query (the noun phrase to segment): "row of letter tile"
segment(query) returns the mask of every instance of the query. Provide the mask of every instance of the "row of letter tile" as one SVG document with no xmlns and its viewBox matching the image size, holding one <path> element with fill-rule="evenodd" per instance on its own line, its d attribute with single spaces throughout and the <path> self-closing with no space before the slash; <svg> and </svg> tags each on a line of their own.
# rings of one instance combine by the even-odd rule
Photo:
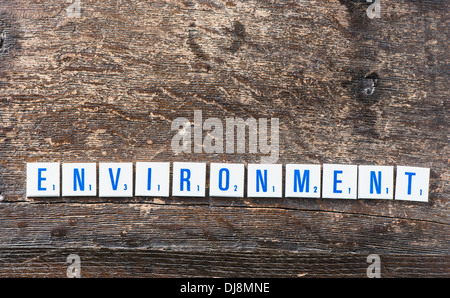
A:
<svg viewBox="0 0 450 298">
<path fill-rule="evenodd" d="M 321 165 L 299 164 L 286 164 L 285 171 L 284 197 L 293 198 L 371 199 L 394 199 L 394 166 L 350 165 L 328 164 Z M 170 162 L 136 162 L 134 196 L 146 196 L 169 197 L 170 179 Z M 133 197 L 133 163 L 99 163 L 98 172 L 98 196 L 103 197 Z M 247 197 L 268 197 L 279 198 L 283 197 L 282 164 L 248 164 L 247 173 Z M 215 197 L 244 197 L 244 189 L 245 165 L 241 164 L 210 163 L 209 195 Z M 62 163 L 62 196 L 97 196 L 97 163 Z M 173 162 L 172 196 L 204 197 L 206 186 L 206 163 Z M 27 163 L 27 181 L 26 192 L 28 197 L 60 197 L 60 163 L 46 163 Z M 405 200 L 427 202 L 430 170 L 426 168 L 397 166 L 395 192 L 395 200 Z"/>
</svg>

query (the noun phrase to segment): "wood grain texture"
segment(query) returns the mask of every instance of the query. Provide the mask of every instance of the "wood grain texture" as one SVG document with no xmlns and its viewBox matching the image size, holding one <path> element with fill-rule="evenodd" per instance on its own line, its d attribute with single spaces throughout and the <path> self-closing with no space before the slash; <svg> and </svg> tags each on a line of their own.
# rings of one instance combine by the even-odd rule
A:
<svg viewBox="0 0 450 298">
<path fill-rule="evenodd" d="M 449 1 L 381 1 L 381 19 L 369 19 L 366 14 L 367 1 L 288 1 L 157 0 L 153 1 L 81 0 L 81 17 L 67 17 L 66 9 L 70 2 L 52 0 L 9 0 L 0 2 L 0 228 L 0 276 L 65 276 L 67 254 L 78 253 L 82 260 L 82 276 L 140 276 L 163 277 L 186 276 L 257 277 L 330 277 L 365 276 L 368 254 L 380 254 L 383 276 L 449 277 L 449 119 L 449 19 L 445 9 Z M 329 163 L 421 166 L 431 168 L 429 203 L 399 201 L 302 199 L 149 198 L 48 198 L 32 199 L 25 196 L 25 164 L 32 161 L 88 162 L 117 161 L 146 161 L 259 162 L 262 154 L 175 154 L 171 149 L 171 122 L 178 117 L 193 119 L 193 110 L 202 110 L 203 117 L 280 118 L 280 154 L 278 163 Z"/>
</svg>

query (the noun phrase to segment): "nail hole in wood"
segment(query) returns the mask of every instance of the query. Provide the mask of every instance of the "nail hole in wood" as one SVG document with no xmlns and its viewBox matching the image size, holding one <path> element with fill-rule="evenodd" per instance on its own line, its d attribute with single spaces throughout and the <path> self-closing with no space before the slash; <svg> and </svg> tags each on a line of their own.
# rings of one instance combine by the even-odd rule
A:
<svg viewBox="0 0 450 298">
<path fill-rule="evenodd" d="M 371 95 L 375 92 L 375 88 L 379 85 L 379 75 L 375 72 L 371 72 L 371 73 L 365 76 L 363 80 L 362 93 L 366 95 Z"/>
</svg>

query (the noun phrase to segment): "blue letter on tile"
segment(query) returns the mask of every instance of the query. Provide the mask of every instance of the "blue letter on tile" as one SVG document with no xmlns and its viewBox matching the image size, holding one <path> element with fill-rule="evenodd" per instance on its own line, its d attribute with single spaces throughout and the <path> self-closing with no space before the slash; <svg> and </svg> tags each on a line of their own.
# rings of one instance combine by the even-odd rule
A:
<svg viewBox="0 0 450 298">
<path fill-rule="evenodd" d="M 375 174 L 375 171 L 370 171 L 370 194 L 373 194 L 374 192 L 374 185 L 377 194 L 381 194 L 381 171 L 378 171 L 378 180 Z"/>
<path fill-rule="evenodd" d="M 303 192 L 306 183 L 306 192 L 309 192 L 309 184 L 310 172 L 309 170 L 305 170 L 304 172 L 303 179 L 300 178 L 300 170 L 296 169 L 295 171 L 294 169 L 294 192 L 298 192 L 297 191 L 298 188 L 300 192 Z"/>
<path fill-rule="evenodd" d="M 47 171 L 47 168 L 38 168 L 38 191 L 46 191 L 46 188 L 41 186 L 41 181 L 45 181 L 47 179 L 43 177 L 42 178 L 42 173 L 43 171 Z"/>
<path fill-rule="evenodd" d="M 83 167 L 81 170 L 81 177 L 79 171 L 79 169 L 78 168 L 74 168 L 74 179 L 73 190 L 76 191 L 77 191 L 77 181 L 80 189 L 80 191 L 84 191 L 85 171 L 85 170 Z"/>
<path fill-rule="evenodd" d="M 337 185 L 338 183 L 342 183 L 342 180 L 337 180 L 337 176 L 338 174 L 342 174 L 344 172 L 341 170 L 335 170 L 334 173 L 333 189 L 333 193 L 342 193 L 342 190 L 338 190 L 337 187 Z"/>
<path fill-rule="evenodd" d="M 225 191 L 229 189 L 230 172 L 229 171 L 227 168 L 221 168 L 219 171 L 219 188 L 221 191 Z M 223 187 L 222 179 L 223 177 L 222 173 L 225 172 L 226 174 L 225 183 L 225 187 Z"/>
<path fill-rule="evenodd" d="M 151 189 L 151 178 L 152 168 L 148 168 L 148 177 L 147 186 L 147 190 L 150 191 Z"/>
<path fill-rule="evenodd" d="M 191 171 L 188 169 L 180 169 L 180 191 L 184 191 L 183 182 L 186 182 L 187 187 L 187 191 L 190 191 L 190 182 L 189 180 L 191 176 Z"/>
<path fill-rule="evenodd" d="M 407 194 L 410 195 L 411 195 L 412 178 L 412 176 L 416 175 L 416 173 L 410 172 L 405 172 L 405 175 L 409 176 L 408 177 L 408 187 Z"/>
<path fill-rule="evenodd" d="M 118 168 L 117 171 L 117 175 L 115 181 L 112 180 L 114 180 L 113 175 L 112 168 L 109 168 L 109 172 L 112 186 L 112 188 L 115 192 L 117 189 L 118 184 L 121 168 Z"/>
<path fill-rule="evenodd" d="M 265 168 L 264 173 L 264 178 L 262 177 L 261 170 L 257 169 L 256 172 L 256 192 L 259 192 L 260 187 L 259 186 L 259 182 L 261 182 L 261 184 L 263 192 L 267 192 L 267 171 Z"/>
</svg>

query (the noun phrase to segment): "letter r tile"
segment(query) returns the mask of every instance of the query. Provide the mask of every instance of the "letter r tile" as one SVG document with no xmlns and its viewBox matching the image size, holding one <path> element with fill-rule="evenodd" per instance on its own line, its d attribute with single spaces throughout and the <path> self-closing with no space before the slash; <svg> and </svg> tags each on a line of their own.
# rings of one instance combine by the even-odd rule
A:
<svg viewBox="0 0 450 298">
<path fill-rule="evenodd" d="M 199 197 L 204 197 L 205 195 L 206 166 L 206 163 L 175 162 L 173 164 L 172 194 L 174 196 Z"/>
</svg>

